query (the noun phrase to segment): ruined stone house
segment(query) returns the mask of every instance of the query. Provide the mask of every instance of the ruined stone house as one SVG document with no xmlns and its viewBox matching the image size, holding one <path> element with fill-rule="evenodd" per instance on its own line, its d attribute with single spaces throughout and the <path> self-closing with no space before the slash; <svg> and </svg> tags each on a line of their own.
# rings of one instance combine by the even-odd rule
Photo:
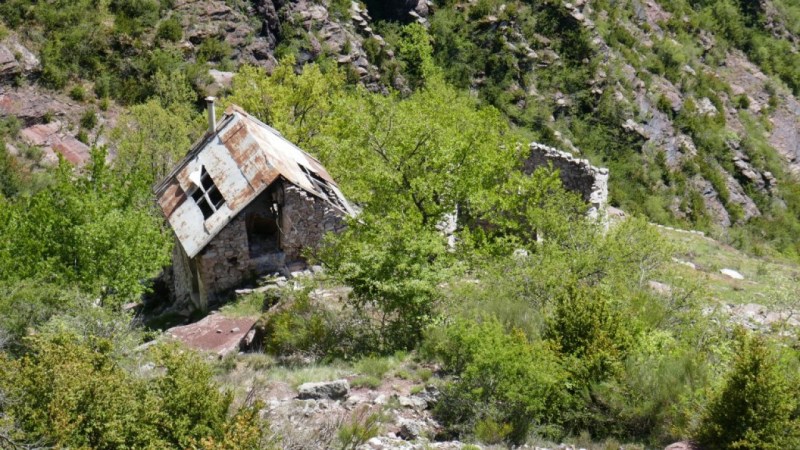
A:
<svg viewBox="0 0 800 450">
<path fill-rule="evenodd" d="M 209 304 L 221 299 L 234 288 L 259 275 L 276 272 L 287 272 L 304 266 L 303 250 L 317 246 L 326 232 L 340 230 L 344 225 L 344 218 L 355 213 L 329 174 L 319 161 L 284 138 L 280 133 L 236 106 L 230 106 L 218 124 L 214 116 L 213 99 L 209 99 L 209 130 L 167 177 L 154 188 L 158 203 L 175 234 L 177 242 L 173 250 L 171 275 L 167 280 L 175 304 L 187 309 L 207 310 Z"/>
<path fill-rule="evenodd" d="M 570 154 L 533 141 L 530 145 L 530 151 L 528 158 L 524 161 L 522 171 L 527 174 L 531 174 L 539 167 L 551 167 L 558 171 L 563 187 L 567 190 L 578 193 L 590 207 L 587 213 L 590 217 L 605 221 L 606 209 L 608 205 L 608 186 L 609 172 L 607 168 L 594 167 L 587 159 L 580 159 Z"/>
</svg>

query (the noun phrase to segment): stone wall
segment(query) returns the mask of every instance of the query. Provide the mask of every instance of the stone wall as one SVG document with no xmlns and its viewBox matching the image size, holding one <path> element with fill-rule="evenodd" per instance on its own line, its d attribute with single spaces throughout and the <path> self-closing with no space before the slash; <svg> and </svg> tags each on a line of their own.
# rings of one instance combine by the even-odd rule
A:
<svg viewBox="0 0 800 450">
<path fill-rule="evenodd" d="M 599 211 L 605 210 L 608 199 L 608 180 L 609 174 L 608 169 L 592 166 L 588 160 L 576 158 L 570 154 L 536 142 L 530 144 L 530 154 L 523 166 L 523 172 L 530 174 L 534 172 L 536 168 L 552 164 L 553 168 L 559 170 L 561 180 L 564 187 L 568 190 L 580 193 L 584 200 L 592 205 L 591 215 L 596 217 Z"/>
<path fill-rule="evenodd" d="M 281 246 L 285 253 L 288 261 L 296 261 L 301 259 L 301 253 L 304 248 L 313 248 L 318 246 L 326 232 L 338 232 L 345 228 L 344 213 L 334 207 L 329 203 L 293 185 L 286 183 L 284 187 L 284 202 L 281 217 Z"/>
<path fill-rule="evenodd" d="M 201 284 L 204 288 L 209 303 L 219 300 L 218 295 L 236 287 L 251 276 L 246 227 L 244 214 L 239 214 L 220 231 L 195 258 Z"/>
<path fill-rule="evenodd" d="M 205 309 L 199 297 L 199 292 L 193 294 L 192 281 L 197 282 L 194 279 L 195 275 L 192 266 L 179 241 L 176 238 L 172 253 L 172 266 L 170 272 L 169 282 L 172 290 L 171 295 L 173 304 L 178 306 L 187 305 L 193 305 L 194 308 L 201 309 Z"/>
</svg>

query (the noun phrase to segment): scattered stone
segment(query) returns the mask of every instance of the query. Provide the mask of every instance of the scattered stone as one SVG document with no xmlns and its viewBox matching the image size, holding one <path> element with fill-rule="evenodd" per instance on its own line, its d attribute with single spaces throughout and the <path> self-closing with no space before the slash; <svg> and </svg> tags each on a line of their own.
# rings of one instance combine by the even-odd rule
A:
<svg viewBox="0 0 800 450">
<path fill-rule="evenodd" d="M 362 395 L 354 394 L 355 395 L 350 395 L 347 399 L 346 404 L 347 406 L 352 407 L 365 403 L 369 401 L 368 398 Z"/>
<path fill-rule="evenodd" d="M 347 380 L 342 379 L 333 381 L 313 383 L 306 383 L 301 385 L 298 389 L 298 399 L 328 399 L 337 400 L 346 397 L 349 392 L 350 388 Z"/>
<path fill-rule="evenodd" d="M 657 281 L 649 280 L 647 285 L 656 293 L 662 295 L 667 296 L 671 295 L 672 291 L 671 290 L 671 286 Z"/>
<path fill-rule="evenodd" d="M 418 409 L 424 409 L 427 407 L 427 403 L 425 400 L 418 397 L 413 397 L 400 396 L 398 399 L 399 404 L 404 407 Z"/>
<path fill-rule="evenodd" d="M 397 434 L 400 438 L 410 441 L 414 440 L 420 437 L 423 433 L 426 428 L 426 424 L 424 422 L 410 419 L 400 418 L 399 423 L 399 430 Z"/>
<path fill-rule="evenodd" d="M 713 116 L 717 115 L 719 112 L 715 105 L 711 102 L 710 98 L 704 97 L 697 102 L 697 110 L 700 115 Z"/>
<path fill-rule="evenodd" d="M 728 269 L 727 268 L 719 270 L 721 271 L 719 272 L 729 277 L 730 278 L 738 280 L 744 280 L 744 276 L 740 273 L 732 269 Z"/>
<path fill-rule="evenodd" d="M 688 267 L 694 270 L 698 269 L 697 268 L 695 264 L 691 262 L 678 259 L 673 257 L 672 260 L 674 262 Z"/>
</svg>

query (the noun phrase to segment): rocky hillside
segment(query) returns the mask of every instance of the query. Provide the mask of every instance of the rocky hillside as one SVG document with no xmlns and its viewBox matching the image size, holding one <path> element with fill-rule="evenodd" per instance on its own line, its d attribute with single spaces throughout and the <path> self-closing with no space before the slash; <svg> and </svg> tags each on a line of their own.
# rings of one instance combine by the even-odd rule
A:
<svg viewBox="0 0 800 450">
<path fill-rule="evenodd" d="M 482 0 L 475 2 L 397 0 L 389 2 L 242 0 L 179 0 L 172 2 L 114 2 L 95 17 L 79 17 L 73 12 L 93 8 L 89 2 L 71 3 L 60 15 L 47 16 L 43 6 L 20 0 L 3 5 L 5 24 L 0 35 L 0 111 L 8 128 L 8 151 L 37 165 L 52 165 L 58 152 L 77 165 L 87 160 L 89 145 L 106 143 L 119 111 L 165 89 L 190 86 L 198 98 L 225 90 L 239 65 L 250 64 L 272 70 L 284 56 L 293 56 L 298 67 L 311 62 L 339 65 L 351 83 L 360 83 L 372 91 L 408 93 L 420 84 L 414 49 L 401 45 L 405 24 L 421 23 L 433 43 L 433 57 L 447 79 L 503 111 L 509 119 L 534 139 L 586 157 L 611 169 L 611 204 L 663 224 L 714 231 L 722 240 L 753 248 L 765 244 L 794 255 L 798 249 L 792 238 L 800 227 L 800 104 L 799 100 L 798 8 L 783 0 L 762 0 L 756 6 L 728 1 L 549 1 L 534 5 L 519 1 Z M 158 74 L 179 74 L 166 83 Z"/>
<path fill-rule="evenodd" d="M 707 450 L 800 448 L 800 325 L 797 301 L 800 291 L 800 9 L 795 0 L 368 0 L 7 0 L 0 2 L 0 447 L 28 448 L 291 449 L 485 448 L 688 449 L 694 441 Z M 152 189 L 207 129 L 203 98 L 215 94 L 221 107 L 236 103 L 318 158 L 361 214 L 306 253 L 311 270 L 250 279 L 222 294 L 214 313 L 170 306 L 160 274 L 168 273 L 176 237 L 154 204 Z M 584 168 L 570 179 L 537 167 L 534 151 L 556 155 L 564 165 Z M 607 179 L 612 211 L 608 221 L 589 216 Z M 214 267 L 239 264 L 227 256 Z"/>
</svg>

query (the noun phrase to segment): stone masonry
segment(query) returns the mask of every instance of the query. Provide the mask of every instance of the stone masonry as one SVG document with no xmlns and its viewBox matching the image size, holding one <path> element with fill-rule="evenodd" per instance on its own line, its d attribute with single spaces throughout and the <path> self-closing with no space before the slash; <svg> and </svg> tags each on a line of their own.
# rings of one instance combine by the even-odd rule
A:
<svg viewBox="0 0 800 450">
<path fill-rule="evenodd" d="M 592 217 L 597 217 L 605 210 L 608 199 L 608 181 L 609 173 L 607 168 L 599 168 L 591 165 L 588 160 L 576 158 L 570 154 L 545 145 L 534 142 L 530 144 L 530 154 L 523 166 L 523 172 L 530 175 L 539 167 L 550 165 L 559 172 L 562 183 L 565 189 L 579 193 L 587 203 L 593 205 L 588 214 Z"/>
</svg>

